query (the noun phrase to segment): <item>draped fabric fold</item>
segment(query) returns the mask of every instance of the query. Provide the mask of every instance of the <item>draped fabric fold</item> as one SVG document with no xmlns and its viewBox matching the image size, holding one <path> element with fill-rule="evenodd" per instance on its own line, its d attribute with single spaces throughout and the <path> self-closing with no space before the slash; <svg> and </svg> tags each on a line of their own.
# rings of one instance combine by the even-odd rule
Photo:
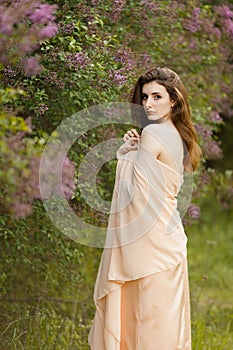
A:
<svg viewBox="0 0 233 350">
<path fill-rule="evenodd" d="M 177 202 L 176 198 L 182 184 L 183 178 L 178 172 L 163 163 L 153 156 L 143 145 L 139 144 L 139 149 L 128 153 L 118 158 L 115 182 L 105 244 L 97 277 L 94 294 L 94 300 L 96 307 L 96 313 L 89 336 L 89 343 L 92 350 L 173 350 L 177 349 L 190 350 L 190 328 L 188 278 L 186 262 L 186 246 L 187 240 L 177 207 Z M 168 342 L 164 340 L 164 328 L 171 334 Z M 164 297 L 162 287 L 163 283 L 170 292 Z M 157 304 L 153 298 L 149 301 L 154 294 Z M 150 335 L 145 334 L 151 329 Z M 164 306 L 161 307 L 164 299 Z"/>
</svg>

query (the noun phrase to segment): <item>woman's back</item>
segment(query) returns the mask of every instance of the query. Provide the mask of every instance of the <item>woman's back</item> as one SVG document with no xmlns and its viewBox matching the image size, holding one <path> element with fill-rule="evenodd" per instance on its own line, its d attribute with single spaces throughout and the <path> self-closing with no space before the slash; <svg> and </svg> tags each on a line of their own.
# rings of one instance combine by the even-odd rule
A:
<svg viewBox="0 0 233 350">
<path fill-rule="evenodd" d="M 160 161 L 170 167 L 177 172 L 182 175 L 183 173 L 183 143 L 181 138 L 177 130 L 170 120 L 164 122 L 159 124 L 150 124 L 145 127 L 142 132 L 141 139 L 141 144 Z"/>
</svg>

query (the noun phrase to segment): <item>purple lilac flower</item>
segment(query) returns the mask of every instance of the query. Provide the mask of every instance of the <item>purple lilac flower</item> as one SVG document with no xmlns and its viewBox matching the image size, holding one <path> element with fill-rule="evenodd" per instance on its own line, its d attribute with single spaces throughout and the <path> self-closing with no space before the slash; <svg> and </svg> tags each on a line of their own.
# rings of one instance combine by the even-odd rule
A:
<svg viewBox="0 0 233 350">
<path fill-rule="evenodd" d="M 59 157 L 64 157 L 61 153 L 56 159 L 56 163 L 55 165 L 54 160 L 50 159 L 46 159 L 46 165 L 45 172 L 41 171 L 40 175 L 41 183 L 43 183 L 43 190 L 44 196 L 46 192 L 47 197 L 48 199 L 51 195 L 55 195 L 57 197 L 62 197 L 65 195 L 66 199 L 70 199 L 74 193 L 75 187 L 74 179 L 75 177 L 75 167 L 72 161 L 66 156 L 64 160 Z M 53 166 L 53 176 L 49 179 L 47 179 L 46 168 L 50 169 Z M 59 174 L 62 169 L 62 180 L 61 182 L 57 181 L 58 176 L 55 174 Z M 61 161 L 63 160 L 62 168 L 60 170 Z M 44 165 L 45 167 L 45 162 Z"/>
<path fill-rule="evenodd" d="M 196 206 L 198 205 L 190 204 L 188 208 L 188 216 L 192 219 L 196 220 L 199 219 L 200 215 L 200 207 Z"/>
<path fill-rule="evenodd" d="M 40 31 L 39 36 L 41 40 L 42 38 L 42 40 L 47 38 L 51 38 L 57 34 L 58 30 L 58 28 L 56 24 L 52 23 L 49 23 Z"/>
<path fill-rule="evenodd" d="M 216 12 L 222 16 L 228 18 L 233 18 L 233 11 L 231 11 L 231 9 L 226 5 L 219 5 L 221 6 L 216 6 L 215 9 Z"/>
<path fill-rule="evenodd" d="M 211 139 L 213 133 L 210 126 L 208 125 L 204 125 L 197 123 L 196 122 L 195 126 L 197 133 L 202 139 Z"/>
<path fill-rule="evenodd" d="M 194 18 L 197 18 L 199 15 L 201 11 L 200 8 L 197 7 L 193 9 L 192 14 Z"/>
<path fill-rule="evenodd" d="M 100 0 L 91 0 L 91 5 L 94 7 L 98 6 L 100 4 Z"/>
<path fill-rule="evenodd" d="M 75 24 L 74 23 L 62 24 L 63 23 L 59 24 L 59 30 L 64 34 L 72 34 L 75 28 Z"/>
<path fill-rule="evenodd" d="M 117 85 L 121 85 L 125 83 L 127 79 L 127 77 L 121 74 L 123 72 L 120 69 L 118 70 L 112 70 L 110 74 L 110 79 L 112 79 L 113 83 L 116 83 Z"/>
<path fill-rule="evenodd" d="M 75 167 L 68 157 L 66 157 L 63 163 L 62 176 L 62 189 L 64 194 L 67 199 L 70 199 L 74 193 L 75 187 L 74 181 L 75 173 Z"/>
<path fill-rule="evenodd" d="M 112 0 L 112 7 L 111 5 L 112 10 L 111 15 L 111 19 L 114 23 L 118 21 L 120 17 L 122 11 L 125 5 L 126 1 L 127 0 Z"/>
<path fill-rule="evenodd" d="M 55 19 L 54 15 L 53 15 L 57 8 L 57 6 L 55 5 L 44 4 L 40 4 L 40 5 L 33 13 L 29 14 L 29 19 L 34 23 L 44 24 L 52 21 Z"/>
<path fill-rule="evenodd" d="M 7 85 L 11 85 L 11 82 L 14 82 L 15 80 L 16 75 L 17 77 L 17 72 L 16 70 L 11 68 L 12 67 L 4 67 L 3 71 L 3 75 L 4 79 L 5 80 L 9 82 L 9 84 L 5 84 Z"/>
<path fill-rule="evenodd" d="M 15 200 L 12 206 L 11 210 L 13 213 L 15 218 L 22 218 L 28 216 L 32 213 L 32 207 L 30 203 L 23 203 L 19 200 L 15 199 Z"/>
<path fill-rule="evenodd" d="M 29 35 L 21 39 L 23 40 L 18 44 L 19 50 L 22 53 L 27 53 L 27 54 L 31 53 L 37 49 L 39 49 L 39 43 L 33 40 L 32 41 L 32 37 L 34 37 L 35 33 L 33 33 L 34 28 L 30 28 L 33 29 L 30 31 L 29 29 L 28 33 Z"/>
<path fill-rule="evenodd" d="M 159 7 L 155 3 L 153 0 L 142 0 L 141 3 L 141 4 L 146 10 L 150 11 L 154 11 L 158 10 Z"/>
<path fill-rule="evenodd" d="M 230 36 L 233 36 L 233 11 L 226 5 L 219 5 L 221 6 L 216 6 L 215 9 L 216 13 L 220 15 L 220 21 L 223 26 L 223 27 Z"/>
<path fill-rule="evenodd" d="M 45 77 L 45 79 L 46 83 L 57 86 L 58 88 L 63 89 L 65 85 L 64 80 L 58 78 L 57 72 L 49 71 L 48 71 Z"/>
<path fill-rule="evenodd" d="M 224 25 L 226 30 L 229 35 L 233 36 L 233 20 L 232 20 L 228 18 L 229 19 L 225 19 L 223 22 Z"/>
<path fill-rule="evenodd" d="M 140 54 L 140 61 L 141 61 L 143 65 L 147 65 L 150 61 L 151 59 L 151 55 L 149 53 L 145 52 L 145 53 Z"/>
<path fill-rule="evenodd" d="M 200 175 L 198 181 L 199 179 L 198 183 L 199 181 L 200 186 L 204 186 L 212 184 L 211 183 L 211 179 L 210 175 L 207 171 L 203 171 Z"/>
<path fill-rule="evenodd" d="M 223 157 L 223 155 L 222 151 L 220 147 L 220 142 L 218 142 L 214 140 L 208 140 L 206 141 L 205 141 L 202 147 L 203 152 L 207 159 L 219 159 Z"/>
<path fill-rule="evenodd" d="M 201 21 L 199 17 L 200 12 L 200 8 L 195 8 L 192 12 L 192 18 L 184 21 L 184 28 L 191 32 L 192 33 L 194 33 L 201 29 Z"/>
<path fill-rule="evenodd" d="M 44 115 L 48 109 L 48 106 L 46 104 L 42 103 L 36 107 L 35 110 L 38 114 L 39 115 Z"/>
<path fill-rule="evenodd" d="M 130 50 L 128 49 L 121 49 L 123 50 L 119 50 L 115 55 L 115 61 L 121 63 L 125 70 L 128 70 L 132 68 L 132 67 L 135 63 L 132 59 L 132 54 Z"/>
<path fill-rule="evenodd" d="M 14 19 L 7 13 L 5 8 L 2 6 L 0 6 L 0 10 L 1 14 L 0 19 L 0 32 L 7 35 L 11 34 L 13 29 Z"/>
<path fill-rule="evenodd" d="M 83 52 L 78 52 L 80 53 L 73 54 L 69 54 L 67 57 L 67 63 L 69 67 L 74 69 L 77 70 L 81 68 L 83 68 L 87 66 L 89 62 L 89 60 L 87 54 Z"/>
<path fill-rule="evenodd" d="M 37 56 L 33 56 L 28 58 L 23 61 L 23 67 L 24 71 L 27 76 L 37 75 L 42 72 L 43 69 L 40 63 L 39 64 L 39 59 L 41 59 Z"/>
<path fill-rule="evenodd" d="M 218 112 L 214 111 L 213 112 L 212 111 L 208 117 L 209 121 L 215 123 L 215 124 L 220 123 L 224 120 L 220 117 L 220 116 Z"/>
<path fill-rule="evenodd" d="M 212 34 L 214 34 L 218 40 L 219 39 L 221 38 L 221 32 L 218 28 L 213 26 L 211 29 L 213 30 L 211 30 Z"/>
</svg>

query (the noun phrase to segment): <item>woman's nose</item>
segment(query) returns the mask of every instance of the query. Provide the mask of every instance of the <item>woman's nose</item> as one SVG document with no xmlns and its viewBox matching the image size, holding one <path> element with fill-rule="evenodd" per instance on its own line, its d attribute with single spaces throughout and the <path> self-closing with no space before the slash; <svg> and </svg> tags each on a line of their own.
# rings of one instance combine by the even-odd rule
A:
<svg viewBox="0 0 233 350">
<path fill-rule="evenodd" d="M 152 107 L 152 101 L 151 97 L 148 97 L 146 101 L 146 106 L 147 108 L 150 107 L 148 108 Z"/>
</svg>

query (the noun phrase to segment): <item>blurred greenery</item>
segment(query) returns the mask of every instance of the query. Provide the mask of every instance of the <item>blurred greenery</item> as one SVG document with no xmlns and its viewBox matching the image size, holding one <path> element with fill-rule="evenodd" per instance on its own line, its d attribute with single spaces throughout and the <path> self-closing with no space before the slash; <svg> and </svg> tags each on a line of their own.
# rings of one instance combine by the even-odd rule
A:
<svg viewBox="0 0 233 350">
<path fill-rule="evenodd" d="M 217 203 L 213 192 L 202 202 L 202 215 L 199 223 L 190 227 L 186 230 L 189 238 L 188 249 L 190 285 L 192 313 L 193 349 L 197 350 L 218 349 L 230 350 L 233 346 L 233 306 L 232 302 L 233 288 L 233 239 L 232 235 L 233 225 L 233 211 L 224 211 Z"/>
<path fill-rule="evenodd" d="M 14 349 L 39 349 L 53 350 L 88 349 L 87 336 L 95 310 L 92 298 L 95 280 L 101 254 L 101 249 L 83 246 L 67 239 L 60 233 L 55 231 L 48 219 L 43 218 L 40 205 L 30 219 L 38 224 L 33 231 L 28 223 L 23 219 L 16 223 L 6 218 L 7 229 L 2 225 L 1 236 L 5 234 L 5 244 L 2 248 L 1 275 L 1 326 L 1 345 L 3 350 Z M 192 326 L 193 350 L 231 350 L 233 346 L 233 309 L 232 305 L 233 283 L 233 240 L 232 236 L 233 228 L 233 210 L 225 211 L 215 203 L 214 193 L 208 195 L 202 204 L 202 214 L 200 222 L 186 229 L 188 237 L 188 251 L 190 286 L 192 314 Z"/>
</svg>

